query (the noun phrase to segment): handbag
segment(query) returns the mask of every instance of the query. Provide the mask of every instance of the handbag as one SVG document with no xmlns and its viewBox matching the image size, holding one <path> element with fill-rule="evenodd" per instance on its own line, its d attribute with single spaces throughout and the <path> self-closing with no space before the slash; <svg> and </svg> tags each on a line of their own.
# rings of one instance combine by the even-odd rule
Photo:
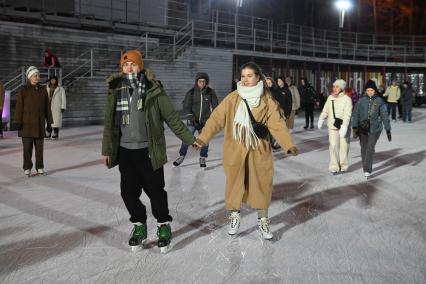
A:
<svg viewBox="0 0 426 284">
<path fill-rule="evenodd" d="M 338 119 L 335 115 L 334 102 L 334 100 L 332 100 L 332 106 L 334 121 L 333 126 L 334 126 L 338 129 L 340 129 L 343 122 L 343 120 L 339 118 Z"/>
<path fill-rule="evenodd" d="M 371 116 L 375 109 L 377 105 L 376 99 L 372 99 L 373 102 L 370 104 L 368 112 L 368 117 L 366 120 L 362 120 L 359 125 L 359 132 L 363 134 L 368 135 L 370 130 L 370 122 Z"/>
<path fill-rule="evenodd" d="M 263 124 L 255 120 L 250 109 L 246 100 L 247 99 L 243 99 L 243 100 L 245 103 L 250 116 L 252 126 L 253 130 L 257 137 L 262 138 L 260 139 L 265 139 L 268 137 L 269 131 L 267 127 Z"/>
</svg>

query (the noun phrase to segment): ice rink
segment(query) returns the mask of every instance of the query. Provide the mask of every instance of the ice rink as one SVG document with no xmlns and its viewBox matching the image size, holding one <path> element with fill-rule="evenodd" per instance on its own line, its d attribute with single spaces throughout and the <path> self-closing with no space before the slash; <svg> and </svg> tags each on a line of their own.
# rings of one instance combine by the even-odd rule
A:
<svg viewBox="0 0 426 284">
<path fill-rule="evenodd" d="M 222 166 L 222 135 L 212 140 L 206 171 L 199 168 L 197 151 L 191 150 L 181 167 L 173 168 L 171 162 L 177 157 L 180 141 L 166 130 L 169 163 L 165 165 L 166 188 L 169 198 L 169 207 L 172 215 L 173 249 L 167 254 L 161 254 L 156 246 L 156 221 L 152 217 L 147 196 L 141 198 L 148 207 L 148 247 L 140 252 L 132 253 L 127 245 L 131 227 L 128 214 L 120 197 L 118 168 L 108 170 L 101 164 L 100 153 L 102 126 L 94 126 L 62 129 L 59 141 L 45 141 L 45 164 L 46 176 L 27 178 L 22 173 L 22 143 L 14 132 L 6 132 L 6 138 L 0 141 L 0 283 L 328 283 L 426 283 L 426 108 L 415 108 L 413 114 L 414 123 L 392 122 L 393 141 L 389 143 L 384 132 L 378 141 L 373 176 L 367 182 L 362 173 L 359 140 L 351 140 L 349 173 L 332 177 L 328 171 L 329 155 L 327 129 L 303 131 L 304 119 L 303 113 L 297 120 L 293 137 L 300 151 L 299 157 L 290 157 L 280 152 L 275 153 L 274 193 L 270 209 L 271 227 L 275 236 L 271 242 L 262 240 L 257 230 L 257 213 L 248 207 L 243 208 L 240 232 L 236 238 L 228 237 L 224 195 L 225 179 Z"/>
</svg>

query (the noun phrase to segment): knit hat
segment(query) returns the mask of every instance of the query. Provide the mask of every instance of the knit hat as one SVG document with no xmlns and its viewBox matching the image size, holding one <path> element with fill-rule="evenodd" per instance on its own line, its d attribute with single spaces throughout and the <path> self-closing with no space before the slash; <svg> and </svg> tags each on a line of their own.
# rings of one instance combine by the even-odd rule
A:
<svg viewBox="0 0 426 284">
<path fill-rule="evenodd" d="M 38 68 L 34 66 L 30 66 L 27 70 L 26 72 L 26 76 L 29 80 L 31 77 L 31 76 L 37 73 L 40 73 L 38 69 L 36 69 Z"/>
<path fill-rule="evenodd" d="M 342 92 L 343 91 L 344 91 L 346 86 L 346 82 L 345 81 L 341 79 L 337 79 L 333 84 L 333 86 L 336 86 L 340 88 Z"/>
<path fill-rule="evenodd" d="M 370 89 L 368 88 L 374 89 L 375 93 L 377 94 L 378 92 L 377 87 L 375 82 L 371 80 L 370 80 L 366 83 L 365 88 L 365 90 Z"/>
<path fill-rule="evenodd" d="M 144 69 L 144 64 L 142 59 L 142 55 L 140 51 L 138 50 L 128 50 L 121 56 L 120 63 L 120 67 L 121 67 L 127 62 L 132 62 L 136 64 L 140 67 L 140 71 Z"/>
<path fill-rule="evenodd" d="M 206 81 L 207 86 L 209 83 L 209 77 L 207 73 L 203 72 L 198 72 L 196 75 L 195 80 L 195 84 L 197 84 L 197 81 L 200 79 L 205 79 Z"/>
</svg>

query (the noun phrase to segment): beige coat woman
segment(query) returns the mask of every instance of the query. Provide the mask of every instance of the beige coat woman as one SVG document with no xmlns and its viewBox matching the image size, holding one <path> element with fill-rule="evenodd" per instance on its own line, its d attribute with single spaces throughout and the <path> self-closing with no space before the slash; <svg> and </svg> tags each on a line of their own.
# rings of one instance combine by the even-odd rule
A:
<svg viewBox="0 0 426 284">
<path fill-rule="evenodd" d="M 55 88 L 53 93 L 52 94 L 50 87 L 49 89 L 49 85 L 47 85 L 47 92 L 49 96 L 51 106 L 51 110 L 53 119 L 53 123 L 51 126 L 55 128 L 59 128 L 62 127 L 62 114 L 66 109 L 66 96 L 64 88 L 62 86 L 58 86 Z"/>
<path fill-rule="evenodd" d="M 223 159 L 223 164 L 226 177 L 225 207 L 229 210 L 240 210 L 241 202 L 248 203 L 252 208 L 261 209 L 267 209 L 271 201 L 272 190 L 273 166 L 273 159 L 269 140 L 264 139 L 260 139 L 260 144 L 255 148 L 246 148 L 243 142 L 241 145 L 233 136 L 233 118 L 235 117 L 236 109 L 241 100 L 236 90 L 227 96 L 215 109 L 211 115 L 197 140 L 206 146 L 212 138 L 224 128 Z M 285 123 L 280 113 L 279 106 L 269 93 L 264 93 L 261 98 L 259 106 L 251 110 L 256 121 L 261 122 L 267 126 L 270 132 L 283 149 L 287 150 L 295 146 L 294 145 Z"/>
</svg>

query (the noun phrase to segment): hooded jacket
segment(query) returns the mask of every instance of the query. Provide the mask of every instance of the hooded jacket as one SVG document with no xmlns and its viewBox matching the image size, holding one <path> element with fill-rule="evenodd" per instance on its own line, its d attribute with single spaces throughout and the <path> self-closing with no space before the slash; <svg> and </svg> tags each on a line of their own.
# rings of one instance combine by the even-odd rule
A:
<svg viewBox="0 0 426 284">
<path fill-rule="evenodd" d="M 183 108 L 184 114 L 188 115 L 190 120 L 196 120 L 202 124 L 204 124 L 210 116 L 213 109 L 217 107 L 218 101 L 216 94 L 214 90 L 208 86 L 209 82 L 209 77 L 207 73 L 201 72 L 196 74 L 194 87 L 187 92 L 183 101 Z M 206 79 L 206 87 L 200 90 L 197 85 L 197 81 L 200 79 Z"/>
<path fill-rule="evenodd" d="M 165 92 L 152 77 L 149 77 L 145 70 L 143 70 L 146 89 L 146 96 L 144 102 L 145 125 L 147 135 L 149 155 L 154 172 L 167 162 L 166 147 L 163 122 L 166 122 L 175 135 L 179 137 L 184 143 L 191 144 L 195 141 L 195 139 L 181 120 L 179 115 L 174 109 L 170 99 Z M 113 75 L 107 80 L 109 87 L 105 111 L 103 136 L 102 145 L 102 155 L 111 157 L 111 164 L 108 166 L 111 168 L 117 165 L 118 161 L 121 133 L 121 117 L 116 111 L 117 99 L 121 91 L 123 77 L 119 75 Z"/>
</svg>

